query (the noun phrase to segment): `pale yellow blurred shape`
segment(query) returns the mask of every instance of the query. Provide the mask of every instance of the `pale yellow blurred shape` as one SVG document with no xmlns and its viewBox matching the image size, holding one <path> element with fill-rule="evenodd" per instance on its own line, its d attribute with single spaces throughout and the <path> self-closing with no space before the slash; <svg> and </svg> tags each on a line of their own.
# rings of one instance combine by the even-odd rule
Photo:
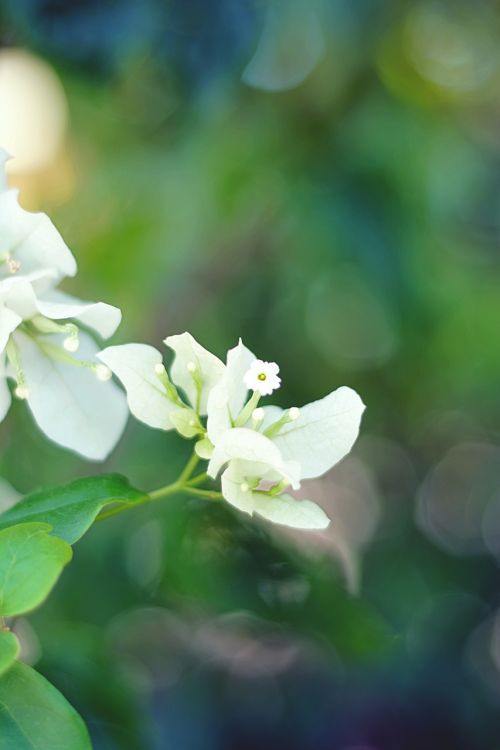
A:
<svg viewBox="0 0 500 750">
<path fill-rule="evenodd" d="M 0 144 L 14 157 L 8 162 L 7 171 L 12 174 L 30 173 L 46 169 L 56 160 L 63 145 L 68 121 L 68 110 L 65 93 L 61 83 L 53 68 L 45 61 L 29 52 L 18 48 L 8 48 L 0 51 Z"/>
<path fill-rule="evenodd" d="M 473 92 L 486 86 L 498 72 L 499 60 L 496 38 L 498 24 L 484 12 L 468 11 L 460 13 L 460 4 L 455 8 L 439 2 L 430 2 L 417 5 L 410 14 L 406 22 L 405 37 L 409 57 L 418 72 L 430 82 L 444 89 L 458 93 L 466 93 Z"/>
</svg>

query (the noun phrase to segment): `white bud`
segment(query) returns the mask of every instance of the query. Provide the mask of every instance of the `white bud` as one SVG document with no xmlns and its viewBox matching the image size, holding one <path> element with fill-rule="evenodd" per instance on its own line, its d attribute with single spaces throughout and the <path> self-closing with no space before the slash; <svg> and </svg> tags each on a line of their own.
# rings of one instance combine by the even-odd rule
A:
<svg viewBox="0 0 500 750">
<path fill-rule="evenodd" d="M 68 336 L 63 342 L 63 346 L 65 350 L 71 353 L 76 352 L 79 348 L 80 343 L 77 336 Z"/>
<path fill-rule="evenodd" d="M 95 372 L 97 379 L 103 382 L 110 380 L 112 376 L 112 372 L 110 368 L 103 364 L 98 364 L 95 368 Z"/>
<path fill-rule="evenodd" d="M 252 417 L 253 421 L 258 422 L 264 421 L 263 420 L 265 416 L 265 412 L 263 408 L 259 407 L 259 408 L 254 409 L 252 413 Z"/>
<path fill-rule="evenodd" d="M 249 485 L 245 482 L 243 482 L 240 486 L 241 491 L 245 493 L 249 491 Z"/>
<path fill-rule="evenodd" d="M 30 392 L 29 388 L 27 386 L 23 385 L 18 385 L 15 390 L 14 392 L 17 398 L 21 400 L 25 400 L 29 398 Z"/>
<path fill-rule="evenodd" d="M 9 270 L 11 274 L 16 274 L 21 268 L 21 263 L 18 261 L 11 259 L 10 258 L 7 262 Z"/>
<path fill-rule="evenodd" d="M 157 375 L 163 375 L 166 371 L 165 367 L 162 363 L 158 363 L 154 365 L 154 370 L 156 374 Z"/>
<path fill-rule="evenodd" d="M 299 418 L 300 414 L 300 409 L 296 407 L 291 407 L 288 412 L 288 418 L 292 421 L 294 421 Z"/>
<path fill-rule="evenodd" d="M 187 368 L 188 372 L 192 374 L 196 372 L 197 368 L 196 364 L 192 361 L 189 361 L 187 364 Z"/>
</svg>

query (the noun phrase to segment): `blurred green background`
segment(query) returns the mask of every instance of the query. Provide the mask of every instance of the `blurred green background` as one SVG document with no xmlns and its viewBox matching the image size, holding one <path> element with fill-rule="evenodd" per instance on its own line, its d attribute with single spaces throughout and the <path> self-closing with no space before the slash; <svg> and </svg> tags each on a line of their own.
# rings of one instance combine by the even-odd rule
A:
<svg viewBox="0 0 500 750">
<path fill-rule="evenodd" d="M 360 438 L 350 456 L 307 490 L 332 516 L 331 528 L 322 534 L 293 533 L 239 516 L 229 508 L 178 498 L 98 524 L 75 548 L 75 557 L 46 606 L 16 626 L 27 659 L 55 683 L 88 722 L 96 750 L 247 750 L 285 747 L 294 750 L 495 750 L 500 747 L 500 627 L 498 573 L 500 554 L 500 211 L 500 11 L 497 2 L 297 0 L 137 0 L 70 3 L 42 0 L 5 0 L 0 11 L 0 142 L 16 155 L 10 170 L 26 207 L 48 211 L 76 256 L 81 270 L 66 290 L 121 306 L 124 318 L 114 342 L 145 341 L 159 346 L 165 336 L 187 330 L 221 357 L 241 337 L 258 356 L 280 363 L 284 384 L 278 395 L 282 405 L 302 405 L 345 383 L 358 391 L 367 405 Z M 155 488 L 175 477 L 188 452 L 184 442 L 133 421 L 105 466 L 87 464 L 44 440 L 21 403 L 0 427 L 0 475 L 20 493 L 101 471 L 120 471 L 141 489 Z"/>
</svg>

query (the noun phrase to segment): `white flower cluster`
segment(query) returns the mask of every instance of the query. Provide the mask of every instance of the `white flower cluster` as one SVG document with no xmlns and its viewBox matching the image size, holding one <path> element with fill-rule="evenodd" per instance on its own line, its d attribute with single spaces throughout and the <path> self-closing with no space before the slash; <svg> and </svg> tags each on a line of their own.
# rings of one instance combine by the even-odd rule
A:
<svg viewBox="0 0 500 750">
<path fill-rule="evenodd" d="M 356 392 L 347 387 L 340 387 L 324 398 L 300 408 L 281 409 L 275 406 L 259 406 L 260 399 L 280 386 L 277 364 L 259 361 L 241 342 L 228 352 L 225 364 L 205 349 L 188 333 L 168 337 L 164 342 L 176 353 L 169 376 L 163 364 L 161 352 L 148 345 L 134 343 L 106 348 L 98 354 L 99 359 L 116 374 L 125 387 L 130 410 L 138 419 L 150 426 L 166 430 L 175 429 L 183 436 L 196 439 L 195 452 L 208 461 L 207 474 L 214 479 L 222 470 L 221 482 L 223 497 L 238 509 L 251 515 L 257 514 L 271 521 L 297 528 L 323 529 L 330 521 L 319 506 L 308 500 L 298 501 L 286 492 L 288 488 L 298 489 L 302 481 L 322 475 L 348 453 L 357 437 L 364 406 Z"/>
<path fill-rule="evenodd" d="M 110 380 L 113 372 L 125 387 L 129 409 L 140 420 L 154 428 L 173 429 L 186 438 L 196 438 L 195 452 L 208 462 L 207 476 L 215 479 L 221 471 L 221 491 L 226 500 L 241 511 L 296 528 L 322 529 L 330 522 L 321 508 L 311 501 L 294 499 L 286 490 L 299 488 L 302 480 L 321 476 L 349 452 L 358 434 L 364 404 L 352 389 L 343 386 L 324 398 L 301 408 L 280 409 L 274 406 L 259 406 L 260 400 L 281 386 L 278 364 L 259 360 L 241 342 L 228 352 L 225 364 L 195 341 L 188 332 L 168 337 L 165 341 L 175 355 L 169 376 L 159 351 L 143 343 L 109 347 L 100 351 L 87 329 L 106 339 L 114 333 L 122 317 L 119 309 L 103 303 L 83 302 L 58 291 L 59 281 L 76 273 L 76 261 L 47 215 L 30 213 L 19 206 L 17 190 L 8 189 L 2 170 L 8 155 L 0 149 L 0 421 L 6 416 L 12 397 L 6 380 L 13 379 L 15 396 L 27 401 L 37 423 L 50 439 L 91 459 L 103 460 L 119 439 L 128 417 L 124 393 Z"/>
<path fill-rule="evenodd" d="M 17 191 L 7 187 L 3 169 L 9 155 L 0 148 L 0 422 L 5 416 L 12 400 L 6 379 L 15 380 L 14 394 L 19 398 L 26 400 L 38 425 L 49 438 L 93 460 L 102 460 L 115 445 L 125 426 L 127 411 L 125 400 L 119 388 L 109 381 L 111 372 L 94 358 L 99 348 L 85 329 L 89 329 L 106 339 L 113 334 L 121 319 L 120 310 L 107 304 L 84 302 L 64 294 L 56 288 L 66 276 L 74 276 L 77 269 L 75 259 L 55 227 L 45 214 L 27 212 L 19 204 Z"/>
</svg>

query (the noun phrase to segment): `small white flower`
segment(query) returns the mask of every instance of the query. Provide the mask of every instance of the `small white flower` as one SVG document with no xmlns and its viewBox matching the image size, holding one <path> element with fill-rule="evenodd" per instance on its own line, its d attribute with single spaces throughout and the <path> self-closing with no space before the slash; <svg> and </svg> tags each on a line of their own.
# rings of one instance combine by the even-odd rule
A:
<svg viewBox="0 0 500 750">
<path fill-rule="evenodd" d="M 281 386 L 281 380 L 278 376 L 279 370 L 279 366 L 273 362 L 266 362 L 256 358 L 251 364 L 244 376 L 243 381 L 246 387 L 250 390 L 258 392 L 262 396 L 270 395 Z"/>
</svg>

